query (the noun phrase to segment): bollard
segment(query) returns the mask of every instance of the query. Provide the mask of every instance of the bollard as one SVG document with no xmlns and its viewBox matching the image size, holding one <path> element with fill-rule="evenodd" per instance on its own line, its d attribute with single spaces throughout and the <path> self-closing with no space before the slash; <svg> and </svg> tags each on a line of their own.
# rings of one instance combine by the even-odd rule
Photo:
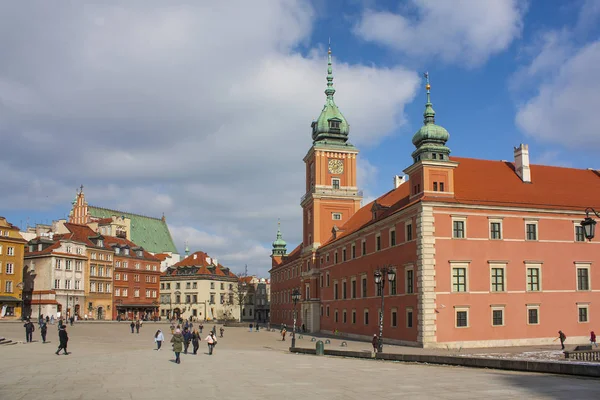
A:
<svg viewBox="0 0 600 400">
<path fill-rule="evenodd" d="M 317 341 L 316 344 L 316 353 L 314 353 L 318 356 L 320 356 L 324 355 L 324 343 L 321 341 Z"/>
<path fill-rule="evenodd" d="M 343 347 L 347 347 L 347 342 L 343 341 L 340 346 Z"/>
<path fill-rule="evenodd" d="M 303 339 L 303 335 L 300 334 L 298 337 L 298 339 Z"/>
<path fill-rule="evenodd" d="M 310 341 L 315 342 L 316 340 L 316 338 L 314 337 L 310 339 L 312 340 Z"/>
<path fill-rule="evenodd" d="M 325 342 L 325 344 L 330 344 L 331 342 L 328 338 Z"/>
</svg>

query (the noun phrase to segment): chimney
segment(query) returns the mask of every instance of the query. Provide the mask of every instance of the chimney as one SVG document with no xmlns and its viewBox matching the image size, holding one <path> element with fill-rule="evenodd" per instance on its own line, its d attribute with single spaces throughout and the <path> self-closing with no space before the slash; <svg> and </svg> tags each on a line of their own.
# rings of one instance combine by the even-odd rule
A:
<svg viewBox="0 0 600 400">
<path fill-rule="evenodd" d="M 197 259 L 197 254 L 193 254 L 193 258 L 194 260 Z"/>
<path fill-rule="evenodd" d="M 401 185 L 406 182 L 405 176 L 404 175 L 402 176 L 397 175 L 395 176 L 394 177 L 394 189 L 398 188 Z"/>
<path fill-rule="evenodd" d="M 529 158 L 529 152 L 527 144 L 520 144 L 519 147 L 514 147 L 514 154 L 515 170 L 517 174 L 523 182 L 527 183 L 531 183 L 531 176 Z"/>
</svg>

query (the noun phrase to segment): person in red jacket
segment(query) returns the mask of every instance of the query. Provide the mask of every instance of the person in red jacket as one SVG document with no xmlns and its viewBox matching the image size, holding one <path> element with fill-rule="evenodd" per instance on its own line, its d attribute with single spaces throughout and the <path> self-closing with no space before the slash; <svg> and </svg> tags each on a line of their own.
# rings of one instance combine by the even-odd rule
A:
<svg viewBox="0 0 600 400">
<path fill-rule="evenodd" d="M 591 331 L 590 334 L 590 340 L 591 344 L 596 346 L 597 348 L 598 346 L 598 344 L 596 342 L 596 336 L 594 331 Z"/>
</svg>

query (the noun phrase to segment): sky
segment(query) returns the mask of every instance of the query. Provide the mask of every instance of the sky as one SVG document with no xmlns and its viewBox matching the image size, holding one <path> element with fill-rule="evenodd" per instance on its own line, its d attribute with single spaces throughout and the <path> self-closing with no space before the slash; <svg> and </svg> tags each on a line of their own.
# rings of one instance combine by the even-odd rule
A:
<svg viewBox="0 0 600 400">
<path fill-rule="evenodd" d="M 335 101 L 350 124 L 350 141 L 359 148 L 358 183 L 364 191 L 364 204 L 393 188 L 393 178 L 411 164 L 412 136 L 422 124 L 425 97 L 423 72 L 429 72 L 436 122 L 450 132 L 449 146 L 455 156 L 512 161 L 513 147 L 529 143 L 531 163 L 598 170 L 600 83 L 597 67 L 600 63 L 600 0 L 508 0 L 406 1 L 350 0 L 157 1 L 33 1 L 0 2 L 0 214 L 19 227 L 67 217 L 77 188 L 83 184 L 88 204 L 157 217 L 166 216 L 173 238 L 182 253 L 186 240 L 192 252 L 202 250 L 239 273 L 247 264 L 249 273 L 268 276 L 271 248 L 279 218 L 289 252 L 301 241 L 301 197 L 305 188 L 303 158 L 311 145 L 311 122 L 318 117 L 325 100 L 328 39 L 332 42 Z"/>
</svg>

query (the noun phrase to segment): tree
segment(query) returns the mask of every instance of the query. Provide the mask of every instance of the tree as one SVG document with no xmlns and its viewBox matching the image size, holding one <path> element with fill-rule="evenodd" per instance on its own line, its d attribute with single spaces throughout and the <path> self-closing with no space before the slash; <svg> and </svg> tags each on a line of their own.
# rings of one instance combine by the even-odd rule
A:
<svg viewBox="0 0 600 400">
<path fill-rule="evenodd" d="M 245 305 L 249 304 L 248 300 L 253 298 L 254 286 L 249 282 L 251 277 L 252 276 L 248 276 L 247 270 L 247 266 L 246 264 L 244 272 L 237 275 L 238 277 L 237 282 L 233 284 L 232 288 L 230 292 L 230 296 L 225 301 L 226 305 L 239 308 L 239 322 L 242 322 L 243 309 Z"/>
</svg>

